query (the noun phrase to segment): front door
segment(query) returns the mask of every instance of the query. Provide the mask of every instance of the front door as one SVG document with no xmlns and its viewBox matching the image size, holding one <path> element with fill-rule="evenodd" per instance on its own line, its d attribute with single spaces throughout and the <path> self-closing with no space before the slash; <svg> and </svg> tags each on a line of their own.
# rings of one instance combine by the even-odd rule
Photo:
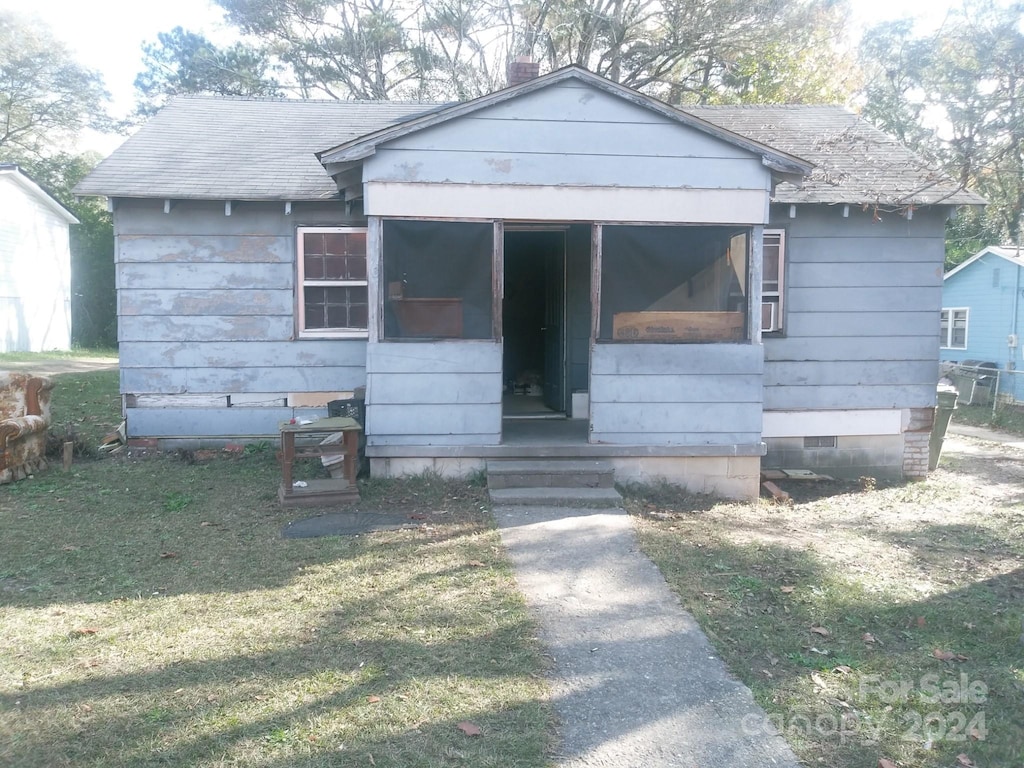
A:
<svg viewBox="0 0 1024 768">
<path fill-rule="evenodd" d="M 565 232 L 561 230 L 523 229 L 506 228 L 504 248 L 503 345 L 503 379 L 504 383 L 503 412 L 504 417 L 535 418 L 564 416 L 566 409 L 566 327 Z"/>
</svg>

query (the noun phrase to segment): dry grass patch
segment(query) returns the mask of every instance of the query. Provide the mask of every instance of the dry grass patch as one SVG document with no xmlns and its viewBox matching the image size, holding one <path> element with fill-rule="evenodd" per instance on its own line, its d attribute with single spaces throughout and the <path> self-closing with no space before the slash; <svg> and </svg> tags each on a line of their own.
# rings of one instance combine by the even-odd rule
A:
<svg viewBox="0 0 1024 768">
<path fill-rule="evenodd" d="M 631 494 L 630 504 L 638 520 L 642 544 L 712 640 L 732 671 L 753 689 L 755 696 L 804 761 L 836 767 L 875 766 L 882 756 L 902 766 L 1024 766 L 1024 509 L 1022 499 L 1024 455 L 948 453 L 943 468 L 923 483 L 787 484 L 795 503 L 728 504 L 651 489 Z"/>
</svg>

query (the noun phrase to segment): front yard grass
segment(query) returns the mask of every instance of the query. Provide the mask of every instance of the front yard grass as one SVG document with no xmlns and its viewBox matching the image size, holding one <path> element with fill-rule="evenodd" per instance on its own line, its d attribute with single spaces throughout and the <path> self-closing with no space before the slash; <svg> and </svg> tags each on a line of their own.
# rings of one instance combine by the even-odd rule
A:
<svg viewBox="0 0 1024 768">
<path fill-rule="evenodd" d="M 1000 459 L 944 458 L 944 466 L 926 482 L 887 485 L 864 478 L 861 483 L 785 484 L 795 503 L 729 504 L 697 497 L 681 498 L 652 489 L 635 489 L 627 504 L 636 515 L 642 546 L 701 625 L 733 673 L 750 686 L 769 717 L 805 763 L 833 768 L 875 767 L 883 757 L 901 768 L 967 766 L 1006 768 L 1024 766 L 1024 485 L 1024 457 Z"/>
<path fill-rule="evenodd" d="M 200 460 L 191 455 L 77 461 L 69 474 L 54 469 L 0 490 L 0 765 L 24 768 L 64 766 L 501 766 L 544 766 L 550 724 L 541 651 L 485 504 L 484 488 L 430 477 L 370 484 L 359 508 L 406 513 L 413 528 L 344 538 L 281 539 L 281 526 L 308 513 L 281 509 L 275 497 L 279 473 L 272 451 L 255 451 Z M 54 409 L 66 414 L 59 392 L 93 401 L 88 386 L 111 372 L 57 376 Z M 481 735 L 468 735 L 459 724 L 477 726 Z M 97 414 L 97 427 L 118 419 Z"/>
</svg>

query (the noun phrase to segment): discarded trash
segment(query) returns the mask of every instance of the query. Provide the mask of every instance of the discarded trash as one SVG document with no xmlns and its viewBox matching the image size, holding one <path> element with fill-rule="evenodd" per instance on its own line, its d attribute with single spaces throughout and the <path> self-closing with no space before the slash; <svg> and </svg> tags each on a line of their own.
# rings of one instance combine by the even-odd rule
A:
<svg viewBox="0 0 1024 768">
<path fill-rule="evenodd" d="M 308 484 L 306 481 L 298 480 L 293 482 L 293 487 L 300 488 L 304 488 L 308 486 Z"/>
</svg>

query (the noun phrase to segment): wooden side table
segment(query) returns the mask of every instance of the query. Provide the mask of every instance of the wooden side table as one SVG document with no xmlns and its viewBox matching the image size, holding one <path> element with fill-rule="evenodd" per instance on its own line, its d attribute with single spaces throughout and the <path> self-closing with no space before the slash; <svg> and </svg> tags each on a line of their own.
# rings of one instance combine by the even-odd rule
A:
<svg viewBox="0 0 1024 768">
<path fill-rule="evenodd" d="M 335 503 L 359 501 L 359 494 L 356 482 L 359 435 L 361 428 L 358 422 L 348 417 L 333 417 L 304 424 L 286 422 L 280 425 L 281 449 L 278 455 L 282 470 L 282 481 L 279 490 L 279 500 L 285 507 L 318 506 Z M 342 477 L 326 479 L 319 478 L 305 480 L 305 487 L 295 487 L 293 472 L 295 459 L 320 458 L 341 453 L 344 457 Z M 339 432 L 343 433 L 343 442 L 324 445 L 320 441 L 329 436 Z"/>
</svg>

